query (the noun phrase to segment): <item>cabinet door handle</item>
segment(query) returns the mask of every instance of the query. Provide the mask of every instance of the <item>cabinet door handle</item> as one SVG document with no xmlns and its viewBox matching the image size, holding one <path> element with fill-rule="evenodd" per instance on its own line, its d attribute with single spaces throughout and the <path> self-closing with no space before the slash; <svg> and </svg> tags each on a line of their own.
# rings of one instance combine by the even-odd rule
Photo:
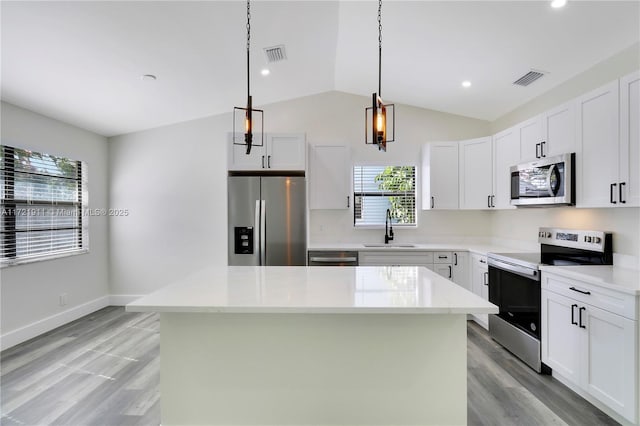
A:
<svg viewBox="0 0 640 426">
<path fill-rule="evenodd" d="M 544 146 L 546 143 L 546 141 L 542 141 L 544 142 L 541 142 L 541 150 L 540 148 L 541 157 L 546 157 L 545 153 L 544 152 Z"/>
<path fill-rule="evenodd" d="M 433 209 L 435 207 L 435 203 L 433 195 L 431 198 L 431 208 Z"/>
<path fill-rule="evenodd" d="M 617 204 L 617 203 L 614 199 L 614 187 L 617 186 L 617 183 L 612 183 L 610 186 L 610 202 L 613 204 Z"/>
<path fill-rule="evenodd" d="M 264 168 L 265 168 L 265 158 L 264 154 L 261 158 L 261 167 Z"/>
<path fill-rule="evenodd" d="M 623 199 L 623 188 L 626 184 L 626 182 L 620 182 L 619 185 L 619 199 L 620 203 L 626 203 L 626 200 Z"/>
<path fill-rule="evenodd" d="M 491 195 L 491 207 L 494 208 L 495 208 L 495 202 L 494 204 L 495 196 L 496 195 Z"/>
<path fill-rule="evenodd" d="M 447 278 L 451 279 L 452 277 L 452 266 L 450 265 L 448 265 L 449 271 L 449 277 Z"/>
<path fill-rule="evenodd" d="M 271 168 L 270 163 L 271 155 L 268 155 L 267 158 L 267 168 Z"/>
<path fill-rule="evenodd" d="M 458 264 L 458 257 L 457 253 L 454 253 L 454 266 L 457 266 Z"/>
<path fill-rule="evenodd" d="M 574 318 L 575 313 L 574 312 L 574 308 L 576 308 L 579 306 L 576 304 L 572 304 L 571 307 L 571 324 L 574 325 L 578 325 L 578 322 L 575 321 L 575 316 Z"/>
<path fill-rule="evenodd" d="M 586 309 L 585 307 L 580 307 L 579 310 L 579 327 L 582 328 L 586 328 L 582 321 L 582 312 L 587 310 Z"/>
<path fill-rule="evenodd" d="M 347 208 L 351 207 L 350 206 L 350 196 L 347 196 Z"/>
<path fill-rule="evenodd" d="M 488 286 L 488 272 L 484 272 L 483 274 L 484 278 L 484 285 L 487 286 Z"/>
<path fill-rule="evenodd" d="M 578 289 L 574 287 L 570 287 L 569 289 L 573 291 L 581 293 L 586 295 L 590 295 L 591 293 L 590 291 L 586 291 Z"/>
<path fill-rule="evenodd" d="M 490 208 L 491 208 L 491 195 L 488 195 L 487 198 L 487 207 Z"/>
<path fill-rule="evenodd" d="M 536 158 L 542 158 L 540 157 L 541 143 L 538 143 L 537 145 L 536 143 Z"/>
<path fill-rule="evenodd" d="M 487 263 L 484 259 L 480 259 L 479 262 L 482 263 Z"/>
</svg>

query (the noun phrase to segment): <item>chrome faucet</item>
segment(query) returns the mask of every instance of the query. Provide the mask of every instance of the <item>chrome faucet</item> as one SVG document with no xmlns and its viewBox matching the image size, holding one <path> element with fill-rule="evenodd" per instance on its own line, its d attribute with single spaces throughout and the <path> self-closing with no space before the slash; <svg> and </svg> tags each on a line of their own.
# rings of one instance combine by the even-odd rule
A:
<svg viewBox="0 0 640 426">
<path fill-rule="evenodd" d="M 391 221 L 391 213 L 389 209 L 386 210 L 385 225 L 385 244 L 387 244 L 394 239 L 394 235 L 392 226 Z"/>
</svg>

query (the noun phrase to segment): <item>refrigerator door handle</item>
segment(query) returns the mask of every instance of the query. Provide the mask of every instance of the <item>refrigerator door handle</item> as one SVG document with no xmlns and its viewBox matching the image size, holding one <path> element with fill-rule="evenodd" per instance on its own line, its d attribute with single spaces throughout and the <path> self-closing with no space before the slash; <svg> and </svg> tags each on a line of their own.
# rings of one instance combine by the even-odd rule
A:
<svg viewBox="0 0 640 426">
<path fill-rule="evenodd" d="M 264 266 L 267 264 L 266 259 L 266 200 L 260 200 L 261 204 L 260 219 L 260 254 L 261 260 L 259 265 Z"/>
<path fill-rule="evenodd" d="M 258 235 L 255 235 L 254 240 L 254 253 L 258 253 L 258 265 L 262 264 L 261 240 L 260 221 L 261 216 L 260 211 L 261 206 L 260 204 L 260 200 L 256 200 L 255 204 L 254 223 L 254 232 Z"/>
</svg>

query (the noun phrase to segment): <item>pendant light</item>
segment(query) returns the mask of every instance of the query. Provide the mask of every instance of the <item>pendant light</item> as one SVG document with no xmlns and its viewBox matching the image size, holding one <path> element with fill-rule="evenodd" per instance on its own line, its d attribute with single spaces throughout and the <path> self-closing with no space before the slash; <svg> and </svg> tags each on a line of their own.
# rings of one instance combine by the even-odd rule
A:
<svg viewBox="0 0 640 426">
<path fill-rule="evenodd" d="M 365 109 L 365 144 L 370 144 L 377 145 L 379 150 L 386 151 L 386 144 L 395 140 L 395 115 L 394 104 L 384 104 L 381 97 L 381 73 L 382 31 L 381 16 L 382 0 L 379 0 L 378 11 L 378 30 L 379 34 L 378 39 L 378 92 L 372 94 L 372 106 Z M 371 130 L 371 134 L 369 137 L 369 130 Z"/>
<path fill-rule="evenodd" d="M 246 46 L 247 56 L 247 103 L 245 108 L 239 107 L 234 107 L 233 118 L 233 144 L 246 146 L 246 155 L 250 154 L 252 146 L 264 146 L 263 110 L 255 109 L 252 108 L 252 97 L 250 93 L 250 20 L 251 16 L 250 11 L 250 0 L 247 0 L 247 21 L 246 25 L 247 33 L 247 42 Z M 254 141 L 254 130 L 259 128 L 259 141 Z"/>
</svg>

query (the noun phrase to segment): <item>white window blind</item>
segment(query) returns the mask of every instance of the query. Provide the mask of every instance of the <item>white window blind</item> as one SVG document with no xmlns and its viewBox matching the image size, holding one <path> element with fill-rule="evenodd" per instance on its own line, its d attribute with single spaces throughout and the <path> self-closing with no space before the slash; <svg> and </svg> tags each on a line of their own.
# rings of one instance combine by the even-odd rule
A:
<svg viewBox="0 0 640 426">
<path fill-rule="evenodd" d="M 86 179 L 86 167 L 83 162 L 8 146 L 0 144 L 0 195 L 2 206 L 0 217 L 0 261 L 4 265 L 71 253 L 88 250 L 88 224 L 83 212 L 87 204 Z"/>
<path fill-rule="evenodd" d="M 416 225 L 415 166 L 354 166 L 353 172 L 354 202 L 354 225 L 363 226 L 384 225 L 387 208 L 391 211 L 393 225 Z"/>
</svg>

